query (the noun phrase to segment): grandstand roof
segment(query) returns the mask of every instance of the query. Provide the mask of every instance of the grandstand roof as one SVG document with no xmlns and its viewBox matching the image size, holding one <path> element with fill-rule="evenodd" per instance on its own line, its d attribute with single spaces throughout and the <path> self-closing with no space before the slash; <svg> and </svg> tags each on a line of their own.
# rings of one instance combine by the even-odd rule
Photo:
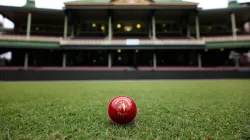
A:
<svg viewBox="0 0 250 140">
<path fill-rule="evenodd" d="M 77 0 L 79 1 L 65 2 L 65 6 L 68 8 L 70 8 L 75 7 L 73 8 L 84 6 L 134 6 L 132 5 L 138 6 L 142 5 L 143 6 L 148 6 L 152 7 L 159 6 L 166 6 L 164 7 L 171 6 L 169 7 L 176 6 L 182 6 L 182 8 L 186 7 L 190 7 L 196 8 L 198 4 L 198 3 L 189 2 L 185 2 L 181 0 Z"/>
<path fill-rule="evenodd" d="M 190 2 L 179 0 L 74 0 L 76 1 L 66 2 L 65 3 L 65 4 L 80 3 L 94 3 L 92 4 L 97 3 L 110 3 L 114 2 L 127 3 L 141 3 L 146 2 L 161 3 L 190 3 L 197 4 L 199 3 Z"/>
<path fill-rule="evenodd" d="M 80 13 L 83 7 L 85 10 L 84 14 L 93 13 L 91 9 L 95 8 L 99 9 L 103 9 L 103 11 L 107 9 L 123 9 L 124 7 L 131 8 L 132 5 L 134 9 L 140 8 L 145 9 L 166 9 L 170 8 L 174 9 L 177 8 L 176 14 L 173 14 L 176 16 L 177 12 L 182 10 L 185 14 L 186 11 L 183 9 L 189 9 L 196 10 L 197 3 L 186 2 L 179 0 L 153 0 L 155 1 L 147 0 L 137 0 L 138 4 L 128 4 L 130 3 L 122 4 L 119 2 L 124 1 L 129 1 L 127 0 L 116 0 L 112 1 L 108 0 L 79 0 L 81 1 L 66 2 L 66 9 L 80 9 L 75 11 Z M 14 22 L 22 23 L 26 21 L 27 17 L 27 13 L 32 12 L 32 23 L 39 22 L 39 23 L 46 22 L 54 23 L 59 23 L 63 24 L 64 16 L 64 10 L 47 9 L 41 8 L 36 8 L 33 0 L 28 0 L 26 5 L 22 7 L 0 6 L 0 14 Z M 211 23 L 211 18 L 213 22 L 221 22 L 225 23 L 230 21 L 230 13 L 235 13 L 236 19 L 237 22 L 242 23 L 250 19 L 250 6 L 233 6 L 233 7 L 205 10 L 200 10 L 199 13 L 201 23 Z M 165 13 L 167 12 L 162 11 L 165 15 L 172 12 Z M 86 12 L 86 9 L 90 9 L 89 12 Z M 139 4 L 144 2 L 148 2 L 145 4 Z M 192 19 L 193 23 L 195 21 Z M 160 11 L 162 10 L 157 10 Z"/>
</svg>

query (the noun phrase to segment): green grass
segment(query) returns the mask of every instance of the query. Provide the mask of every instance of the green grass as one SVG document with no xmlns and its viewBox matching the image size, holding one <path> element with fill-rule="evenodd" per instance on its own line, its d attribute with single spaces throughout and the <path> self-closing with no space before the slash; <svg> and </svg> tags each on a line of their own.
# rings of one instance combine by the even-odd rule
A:
<svg viewBox="0 0 250 140">
<path fill-rule="evenodd" d="M 16 83 L 0 82 L 0 139 L 99 139 L 151 139 L 155 140 L 166 139 L 239 139 L 250 137 L 250 80 L 209 80 L 181 81 L 120 81 L 78 82 L 46 82 L 26 83 L 22 82 Z M 112 125 L 107 118 L 107 106 L 111 99 L 118 95 L 127 95 L 132 97 L 137 104 L 139 112 L 135 123 L 128 126 Z"/>
</svg>

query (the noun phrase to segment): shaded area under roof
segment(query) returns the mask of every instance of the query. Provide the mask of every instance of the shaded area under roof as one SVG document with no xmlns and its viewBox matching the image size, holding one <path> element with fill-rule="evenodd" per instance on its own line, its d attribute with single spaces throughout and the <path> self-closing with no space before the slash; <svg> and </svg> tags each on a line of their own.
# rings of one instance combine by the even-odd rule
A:
<svg viewBox="0 0 250 140">
<path fill-rule="evenodd" d="M 59 21 L 63 21 L 64 17 L 64 10 L 48 9 L 39 8 L 23 7 L 18 7 L 4 6 L 0 6 L 0 14 L 1 14 L 5 17 L 14 22 L 18 22 L 20 23 L 27 22 L 27 16 L 29 12 L 32 13 L 32 23 L 37 20 L 38 21 L 46 21 L 44 22 L 52 21 L 50 22 Z"/>
<path fill-rule="evenodd" d="M 235 12 L 233 13 L 241 12 L 245 12 L 243 11 L 249 12 L 250 8 L 250 6 L 246 6 L 244 7 L 234 7 L 222 8 L 214 9 L 200 10 L 200 14 L 205 14 L 220 13 L 230 13 Z"/>
<path fill-rule="evenodd" d="M 216 22 L 221 23 L 231 23 L 230 15 L 231 13 L 235 13 L 236 22 L 240 24 L 244 24 L 243 23 L 250 20 L 250 6 L 246 7 L 235 7 L 227 8 L 215 9 L 203 10 L 199 11 L 199 14 L 200 22 L 204 24 L 205 23 L 211 24 L 212 23 L 216 21 Z"/>
</svg>

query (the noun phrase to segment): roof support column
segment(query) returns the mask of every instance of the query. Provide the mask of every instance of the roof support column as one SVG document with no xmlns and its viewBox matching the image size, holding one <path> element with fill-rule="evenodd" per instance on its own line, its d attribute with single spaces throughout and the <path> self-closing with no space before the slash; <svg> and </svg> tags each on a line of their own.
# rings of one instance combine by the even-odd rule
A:
<svg viewBox="0 0 250 140">
<path fill-rule="evenodd" d="M 153 14 L 152 19 L 152 39 L 155 40 L 156 38 L 156 29 L 155 20 L 155 16 Z"/>
<path fill-rule="evenodd" d="M 25 69 L 28 68 L 28 62 L 29 56 L 28 52 L 26 52 L 24 58 L 24 67 Z"/>
<path fill-rule="evenodd" d="M 196 39 L 200 39 L 200 33 L 199 22 L 199 18 L 197 14 L 195 18 L 196 34 Z"/>
<path fill-rule="evenodd" d="M 111 68 L 112 66 L 112 56 L 110 52 L 108 55 L 108 67 Z"/>
<path fill-rule="evenodd" d="M 68 27 L 68 17 L 69 16 L 65 15 L 64 24 L 64 39 L 67 39 L 67 35 Z"/>
<path fill-rule="evenodd" d="M 113 33 L 112 32 L 112 16 L 109 16 L 108 27 L 108 39 L 111 40 L 112 40 Z"/>
<path fill-rule="evenodd" d="M 233 13 L 231 13 L 231 19 L 232 31 L 232 35 L 234 40 L 238 39 L 237 38 L 236 25 L 235 14 Z"/>
<path fill-rule="evenodd" d="M 32 15 L 31 13 L 28 13 L 27 22 L 26 35 L 26 39 L 29 40 L 30 38 L 31 25 L 31 21 Z"/>
<path fill-rule="evenodd" d="M 156 53 L 153 53 L 153 67 L 156 68 L 157 66 L 157 57 Z"/>
<path fill-rule="evenodd" d="M 62 60 L 62 67 L 65 68 L 66 66 L 66 64 L 67 60 L 66 62 L 67 58 L 67 57 L 65 53 L 63 53 Z"/>
<path fill-rule="evenodd" d="M 202 66 L 202 60 L 201 55 L 202 54 L 198 53 L 198 67 L 201 68 Z"/>
</svg>

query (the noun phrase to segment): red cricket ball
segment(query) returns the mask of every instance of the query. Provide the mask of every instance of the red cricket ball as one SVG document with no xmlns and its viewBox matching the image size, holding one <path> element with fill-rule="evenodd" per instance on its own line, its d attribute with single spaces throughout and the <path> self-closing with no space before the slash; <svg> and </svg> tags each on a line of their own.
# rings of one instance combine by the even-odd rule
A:
<svg viewBox="0 0 250 140">
<path fill-rule="evenodd" d="M 117 96 L 119 97 L 115 97 L 109 104 L 108 109 L 108 114 L 109 118 L 113 123 L 118 124 L 131 124 L 135 120 L 137 113 L 137 107 L 135 103 L 130 97 L 126 96 Z"/>
</svg>

